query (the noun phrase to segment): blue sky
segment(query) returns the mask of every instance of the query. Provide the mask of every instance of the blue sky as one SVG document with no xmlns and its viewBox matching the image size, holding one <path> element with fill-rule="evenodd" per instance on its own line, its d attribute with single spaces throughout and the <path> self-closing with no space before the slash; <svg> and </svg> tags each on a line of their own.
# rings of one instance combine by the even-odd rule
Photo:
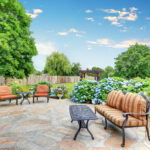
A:
<svg viewBox="0 0 150 150">
<path fill-rule="evenodd" d="M 129 46 L 137 42 L 142 44 L 146 44 L 150 46 L 150 0 L 84 0 L 18 0 L 22 3 L 26 10 L 26 13 L 31 16 L 32 20 L 31 27 L 32 35 L 35 39 L 36 44 L 39 54 L 33 58 L 35 68 L 40 71 L 44 68 L 47 56 L 51 54 L 54 50 L 64 54 L 68 57 L 71 62 L 80 62 L 83 69 L 90 68 L 93 66 L 97 66 L 103 68 L 109 65 L 114 67 L 115 58 L 122 52 L 127 50 Z"/>
</svg>

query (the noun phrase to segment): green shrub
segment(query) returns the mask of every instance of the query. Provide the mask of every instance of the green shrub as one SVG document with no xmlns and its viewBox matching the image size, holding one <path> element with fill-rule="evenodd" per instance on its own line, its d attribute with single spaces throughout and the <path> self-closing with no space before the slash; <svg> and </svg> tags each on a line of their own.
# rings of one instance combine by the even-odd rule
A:
<svg viewBox="0 0 150 150">
<path fill-rule="evenodd" d="M 11 85 L 12 93 L 13 94 L 15 95 L 17 92 L 18 94 L 19 95 L 21 91 L 21 87 L 18 85 L 13 85 L 12 87 Z"/>
</svg>

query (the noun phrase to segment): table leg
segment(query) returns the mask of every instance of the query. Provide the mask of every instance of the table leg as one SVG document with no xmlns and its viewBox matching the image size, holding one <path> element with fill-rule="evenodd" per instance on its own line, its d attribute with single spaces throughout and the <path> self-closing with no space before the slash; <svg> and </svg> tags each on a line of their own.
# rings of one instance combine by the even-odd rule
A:
<svg viewBox="0 0 150 150">
<path fill-rule="evenodd" d="M 94 138 L 92 134 L 88 128 L 88 124 L 89 120 L 87 120 L 86 127 L 87 130 L 91 136 L 91 137 L 94 141 Z"/>
<path fill-rule="evenodd" d="M 81 127 L 81 121 L 78 121 L 79 127 L 79 128 L 76 133 L 74 137 L 74 140 L 76 140 L 78 134 L 79 134 Z"/>
<path fill-rule="evenodd" d="M 23 94 L 22 99 L 20 104 L 22 105 L 23 101 L 24 103 L 25 97 Z M 25 95 L 28 97 L 26 99 L 30 105 L 30 102 L 28 98 L 29 95 Z"/>
<path fill-rule="evenodd" d="M 24 95 L 22 95 L 22 99 L 20 103 L 22 106 L 22 104 L 24 100 Z"/>
<path fill-rule="evenodd" d="M 30 102 L 28 98 L 27 99 L 27 100 L 30 105 Z"/>
</svg>

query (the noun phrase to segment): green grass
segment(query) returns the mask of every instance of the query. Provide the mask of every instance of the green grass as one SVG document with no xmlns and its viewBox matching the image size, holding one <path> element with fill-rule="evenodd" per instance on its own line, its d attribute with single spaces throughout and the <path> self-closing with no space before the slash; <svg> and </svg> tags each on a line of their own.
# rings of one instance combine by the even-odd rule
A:
<svg viewBox="0 0 150 150">
<path fill-rule="evenodd" d="M 53 84 L 52 88 L 56 88 L 56 87 L 61 85 L 65 85 L 68 90 L 67 98 L 69 98 L 69 93 L 70 95 L 71 91 L 74 87 L 75 83 L 63 83 L 61 84 Z"/>
</svg>

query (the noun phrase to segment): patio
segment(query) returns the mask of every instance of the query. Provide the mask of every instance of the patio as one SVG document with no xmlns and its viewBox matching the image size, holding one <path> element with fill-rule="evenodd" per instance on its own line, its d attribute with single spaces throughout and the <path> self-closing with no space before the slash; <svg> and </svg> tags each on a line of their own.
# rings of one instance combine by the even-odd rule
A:
<svg viewBox="0 0 150 150">
<path fill-rule="evenodd" d="M 145 131 L 145 128 L 132 128 L 126 129 L 126 144 L 125 148 L 120 147 L 121 141 L 121 131 L 117 128 L 110 124 L 108 125 L 108 129 L 104 131 L 104 122 L 102 117 L 98 113 L 97 115 L 99 119 L 95 121 L 89 121 L 89 130 L 93 133 L 95 140 L 92 140 L 90 136 L 86 130 L 82 129 L 78 136 L 76 141 L 72 140 L 78 128 L 77 122 L 71 123 L 71 119 L 69 113 L 69 105 L 73 104 L 69 99 L 62 100 L 50 99 L 50 102 L 47 104 L 45 99 L 41 98 L 40 97 L 39 101 L 33 104 L 31 100 L 31 104 L 27 104 L 26 100 L 22 105 L 15 106 L 15 100 L 11 105 L 6 102 L 1 102 L 0 105 L 0 150 L 118 150 L 122 149 L 131 150 L 150 150 L 150 142 L 148 142 Z M 94 112 L 94 105 L 89 105 L 92 109 Z"/>
</svg>

